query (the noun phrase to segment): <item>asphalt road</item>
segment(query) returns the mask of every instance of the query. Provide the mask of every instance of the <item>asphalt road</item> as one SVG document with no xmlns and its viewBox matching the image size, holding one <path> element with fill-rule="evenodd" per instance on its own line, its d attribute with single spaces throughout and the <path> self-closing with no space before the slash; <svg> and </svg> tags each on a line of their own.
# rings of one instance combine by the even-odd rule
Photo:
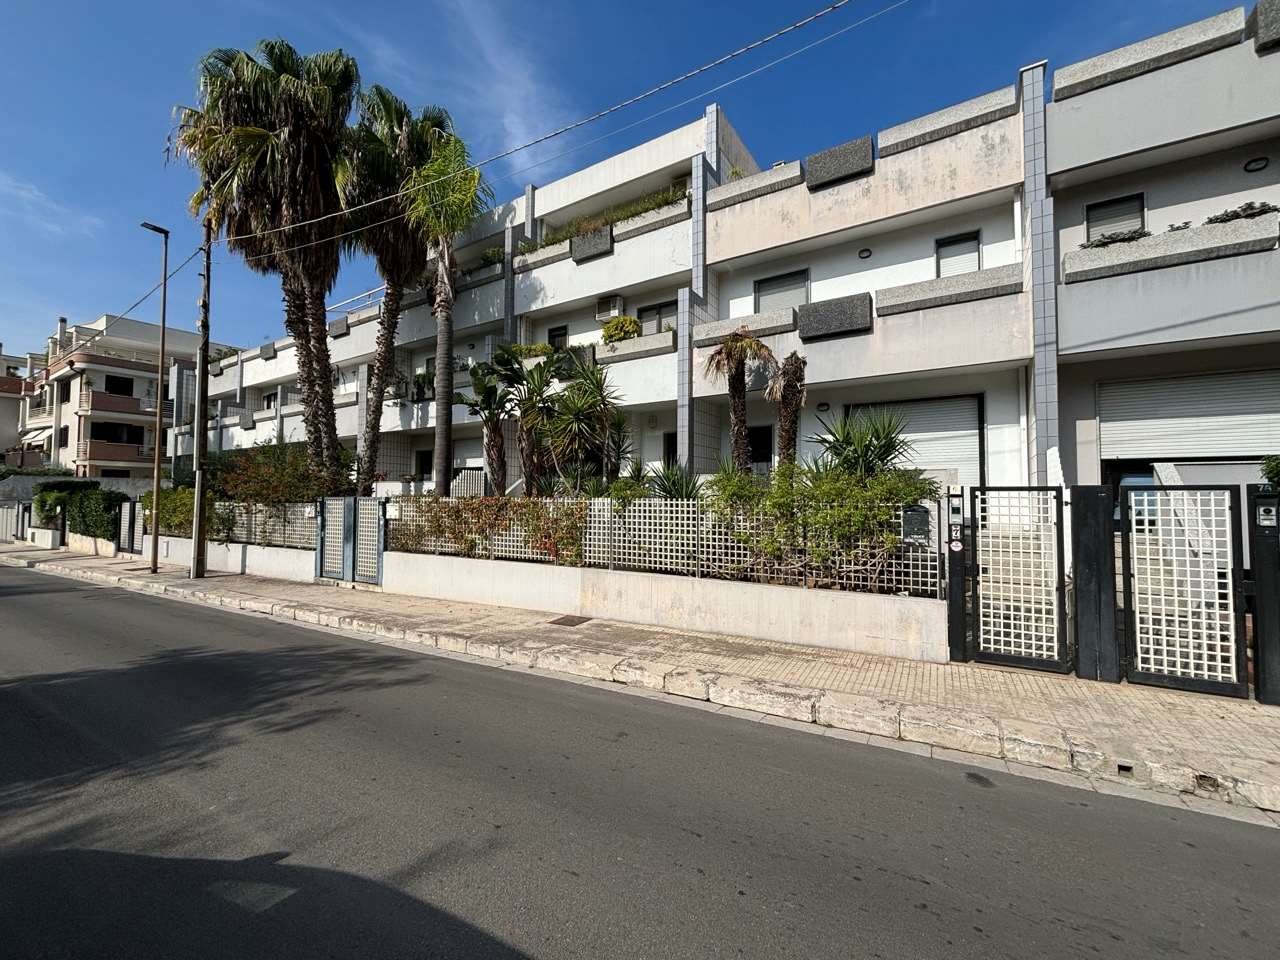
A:
<svg viewBox="0 0 1280 960">
<path fill-rule="evenodd" d="M 1280 831 L 877 749 L 493 667 L 421 655 L 256 618 L 0 567 L 0 954 L 7 958 L 498 957 L 660 958 L 1275 957 L 1280 951 Z"/>
</svg>

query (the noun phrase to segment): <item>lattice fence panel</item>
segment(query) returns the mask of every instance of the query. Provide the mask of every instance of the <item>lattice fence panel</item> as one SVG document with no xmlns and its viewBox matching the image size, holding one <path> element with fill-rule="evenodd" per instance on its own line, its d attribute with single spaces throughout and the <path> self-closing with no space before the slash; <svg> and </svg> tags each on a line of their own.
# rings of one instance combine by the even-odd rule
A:
<svg viewBox="0 0 1280 960">
<path fill-rule="evenodd" d="M 330 497 L 323 500 L 325 534 L 322 555 L 322 574 L 329 578 L 341 578 L 343 574 L 345 520 L 345 499 L 341 497 Z"/>
<path fill-rule="evenodd" d="M 1236 614 L 1232 579 L 1235 529 L 1228 490 L 1129 490 L 1130 538 L 1135 668 L 1143 672 L 1208 681 L 1235 683 L 1240 672 L 1236 654 Z"/>
<path fill-rule="evenodd" d="M 354 571 L 355 579 L 367 582 L 378 582 L 380 578 L 380 556 L 379 552 L 381 516 L 381 500 L 376 498 L 361 497 L 356 499 L 355 510 L 355 548 Z"/>
<path fill-rule="evenodd" d="M 976 555 L 975 560 L 979 570 L 978 643 L 979 651 L 995 655 L 1048 661 L 1060 658 L 1059 582 L 1060 578 L 1058 546 L 1059 530 L 1056 491 L 1027 489 L 1023 490 L 976 490 L 974 512 Z"/>
</svg>

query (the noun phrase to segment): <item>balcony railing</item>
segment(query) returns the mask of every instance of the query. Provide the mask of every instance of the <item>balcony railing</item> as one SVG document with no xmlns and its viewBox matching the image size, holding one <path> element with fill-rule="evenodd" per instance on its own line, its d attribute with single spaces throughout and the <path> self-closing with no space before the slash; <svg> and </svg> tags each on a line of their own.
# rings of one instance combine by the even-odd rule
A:
<svg viewBox="0 0 1280 960">
<path fill-rule="evenodd" d="M 49 465 L 49 456 L 40 450 L 14 450 L 6 453 L 4 462 L 7 467 L 22 469 L 26 468 L 45 467 Z"/>
<path fill-rule="evenodd" d="M 108 461 L 149 462 L 153 457 L 153 450 L 152 446 L 95 440 L 81 440 L 77 446 L 77 459 L 83 461 Z"/>
<path fill-rule="evenodd" d="M 96 414 L 100 413 L 120 414 L 154 415 L 156 408 L 156 400 L 152 397 L 138 397 L 118 395 L 100 391 L 82 389 L 79 398 L 79 409 L 81 413 Z M 173 407 L 172 401 L 165 400 L 163 404 L 164 418 L 172 419 Z"/>
<path fill-rule="evenodd" d="M 32 421 L 47 417 L 52 417 L 53 411 L 53 406 L 49 405 L 30 405 L 27 409 L 26 417 L 29 424 Z"/>
</svg>

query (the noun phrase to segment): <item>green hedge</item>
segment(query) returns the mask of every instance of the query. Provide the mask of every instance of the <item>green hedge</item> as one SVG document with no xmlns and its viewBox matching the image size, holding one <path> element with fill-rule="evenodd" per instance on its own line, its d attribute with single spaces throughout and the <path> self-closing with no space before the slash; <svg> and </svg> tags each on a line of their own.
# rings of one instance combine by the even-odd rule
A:
<svg viewBox="0 0 1280 960">
<path fill-rule="evenodd" d="M 90 537 L 113 539 L 117 531 L 119 505 L 130 498 L 122 492 L 97 489 L 89 489 L 67 494 L 67 528 L 69 532 Z"/>
</svg>

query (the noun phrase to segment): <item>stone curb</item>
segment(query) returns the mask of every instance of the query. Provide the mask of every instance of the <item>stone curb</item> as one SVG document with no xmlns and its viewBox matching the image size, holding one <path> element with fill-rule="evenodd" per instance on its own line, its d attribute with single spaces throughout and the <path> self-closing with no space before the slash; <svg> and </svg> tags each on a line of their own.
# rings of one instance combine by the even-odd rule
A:
<svg viewBox="0 0 1280 960">
<path fill-rule="evenodd" d="M 191 586 L 66 566 L 55 561 L 0 556 L 0 565 L 30 569 L 156 595 L 168 595 L 200 603 L 445 651 L 593 681 L 600 686 L 616 684 L 700 701 L 729 715 L 758 714 L 790 722 L 785 725 L 822 727 L 832 736 L 955 761 L 967 756 L 974 765 L 1009 763 L 1045 771 L 1043 778 L 1085 786 L 1115 784 L 1115 791 L 1134 790 L 1206 800 L 1266 811 L 1280 811 L 1280 763 L 1248 759 L 1189 755 L 1168 749 L 1079 733 L 1053 725 L 829 690 L 785 684 L 668 662 L 600 652 L 542 640 L 515 640 L 431 630 L 404 616 L 348 613 L 337 607 L 203 590 Z"/>
</svg>

